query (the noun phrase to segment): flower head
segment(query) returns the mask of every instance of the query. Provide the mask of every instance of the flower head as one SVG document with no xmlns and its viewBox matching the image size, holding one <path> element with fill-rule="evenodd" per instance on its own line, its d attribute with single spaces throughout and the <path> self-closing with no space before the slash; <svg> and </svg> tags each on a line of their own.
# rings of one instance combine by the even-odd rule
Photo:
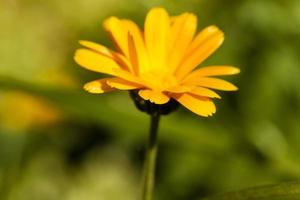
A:
<svg viewBox="0 0 300 200">
<path fill-rule="evenodd" d="M 117 50 L 113 51 L 102 45 L 87 41 L 80 41 L 80 44 L 87 48 L 77 50 L 75 56 L 75 61 L 83 67 L 93 71 L 111 75 L 112 77 L 95 80 L 85 84 L 84 89 L 91 93 L 100 93 L 109 92 L 117 89 L 122 90 L 137 90 L 140 97 L 153 103 L 158 104 L 165 104 L 172 98 L 177 101 L 188 109 L 201 116 L 209 116 L 215 113 L 216 109 L 212 99 L 221 97 L 211 89 L 230 91 L 238 90 L 236 86 L 222 79 L 214 78 L 214 76 L 231 75 L 239 73 L 239 69 L 231 66 L 211 66 L 195 69 L 200 64 L 214 52 L 222 43 L 224 39 L 224 35 L 222 31 L 215 26 L 210 26 L 196 34 L 197 24 L 197 17 L 191 13 L 184 13 L 178 16 L 171 16 L 162 8 L 154 8 L 149 11 L 146 17 L 143 31 L 132 21 L 125 19 L 119 19 L 115 17 L 111 17 L 104 21 L 104 25 L 115 45 Z"/>
</svg>

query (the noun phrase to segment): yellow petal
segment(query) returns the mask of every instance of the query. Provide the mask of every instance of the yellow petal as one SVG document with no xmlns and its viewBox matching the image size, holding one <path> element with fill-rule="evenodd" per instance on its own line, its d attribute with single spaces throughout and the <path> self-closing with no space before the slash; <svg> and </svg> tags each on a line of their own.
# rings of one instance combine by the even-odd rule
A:
<svg viewBox="0 0 300 200">
<path fill-rule="evenodd" d="M 133 41 L 133 37 L 129 32 L 128 37 L 128 43 L 129 55 L 129 59 L 130 59 L 133 71 L 133 74 L 138 75 L 139 73 L 139 65 L 138 61 L 137 50 L 135 46 L 134 39 Z"/>
<path fill-rule="evenodd" d="M 113 91 L 115 89 L 111 88 L 106 82 L 111 78 L 103 78 L 105 79 L 101 79 L 89 82 L 84 85 L 84 89 L 89 92 L 92 93 L 98 94 L 101 93 Z"/>
<path fill-rule="evenodd" d="M 82 40 L 80 40 L 79 43 L 83 46 L 95 51 L 99 53 L 108 57 L 113 58 L 113 55 L 111 50 L 104 46 L 103 45 L 88 41 Z"/>
<path fill-rule="evenodd" d="M 103 45 L 88 41 L 80 40 L 79 43 L 83 46 L 95 51 L 114 60 L 121 68 L 125 70 L 130 71 L 132 68 L 130 63 L 125 56 L 107 48 L 108 47 L 103 46 Z"/>
<path fill-rule="evenodd" d="M 192 87 L 184 86 L 176 86 L 174 87 L 168 88 L 167 91 L 173 93 L 181 93 L 190 92 L 192 89 Z"/>
<path fill-rule="evenodd" d="M 188 46 L 191 42 L 194 36 L 197 26 L 197 17 L 193 14 L 189 13 L 185 13 L 175 18 L 173 18 L 173 22 L 171 26 L 168 42 L 168 67 L 170 68 L 170 72 L 173 73 L 174 72 L 184 56 L 185 52 L 186 51 Z"/>
<path fill-rule="evenodd" d="M 140 29 L 133 21 L 127 20 L 122 20 L 123 26 L 125 26 L 132 37 L 132 44 L 134 44 L 134 48 L 136 49 L 137 60 L 138 64 L 139 72 L 143 73 L 143 72 L 148 70 L 149 68 L 149 59 L 148 54 L 146 49 L 144 40 L 143 35 Z"/>
<path fill-rule="evenodd" d="M 104 46 L 103 45 L 88 41 L 80 40 L 79 43 L 83 46 L 95 51 L 99 53 L 112 59 L 123 69 L 128 71 L 132 68 L 130 63 L 129 62 L 126 57 L 112 50 L 111 50 Z"/>
<path fill-rule="evenodd" d="M 108 85 L 113 88 L 115 88 L 121 90 L 129 90 L 141 88 L 142 86 L 132 82 L 130 82 L 126 80 L 119 78 L 112 78 L 108 80 L 107 81 L 107 85 Z"/>
<path fill-rule="evenodd" d="M 215 34 L 221 32 L 222 34 L 222 31 L 217 27 L 213 25 L 212 25 L 205 28 L 200 32 L 198 33 L 192 42 L 188 49 L 187 53 L 188 55 L 192 53 L 209 38 Z"/>
<path fill-rule="evenodd" d="M 116 76 L 123 79 L 128 81 L 131 82 L 138 84 L 143 85 L 143 82 L 139 79 L 140 78 L 134 75 L 129 72 L 122 69 L 114 69 L 115 75 Z"/>
<path fill-rule="evenodd" d="M 194 71 L 188 75 L 185 79 L 185 81 L 189 81 L 197 79 L 201 77 L 210 76 L 230 75 L 233 75 L 239 73 L 240 71 L 238 68 L 230 66 L 210 66 L 206 67 L 202 67 Z"/>
<path fill-rule="evenodd" d="M 113 69 L 117 69 L 121 68 L 119 66 L 114 60 L 103 55 L 95 52 L 91 50 L 85 49 L 80 49 L 76 51 L 74 58 L 77 63 L 83 67 L 92 71 L 108 74 L 113 75 L 115 74 L 113 70 Z"/>
<path fill-rule="evenodd" d="M 189 94 L 172 94 L 172 97 L 177 100 L 177 101 L 188 109 L 197 114 L 201 116 L 205 116 L 206 117 L 211 116 L 216 112 L 216 108 L 214 104 L 210 99 L 193 95 Z"/>
<path fill-rule="evenodd" d="M 229 82 L 221 79 L 215 78 L 201 77 L 197 79 L 192 81 L 186 82 L 184 83 L 188 85 L 190 85 L 188 84 L 195 85 L 210 88 L 219 90 L 230 91 L 235 91 L 239 89 L 236 86 Z"/>
<path fill-rule="evenodd" d="M 189 93 L 193 94 L 193 95 L 205 97 L 214 98 L 219 98 L 219 99 L 221 98 L 218 94 L 211 90 L 206 88 L 200 87 L 196 87 L 192 89 Z"/>
<path fill-rule="evenodd" d="M 145 24 L 145 41 L 148 52 L 150 58 L 151 66 L 152 69 L 160 72 L 163 73 L 166 71 L 167 59 L 167 37 L 169 32 L 170 26 L 170 21 L 168 13 L 162 8 L 154 8 L 149 11 L 149 12 L 146 17 Z"/>
<path fill-rule="evenodd" d="M 120 67 L 121 68 L 124 70 L 128 71 L 128 72 L 130 71 L 131 73 L 132 69 L 132 66 L 130 62 L 124 55 L 117 53 L 113 53 L 113 58 L 114 60 Z"/>
<path fill-rule="evenodd" d="M 126 56 L 130 55 L 129 54 L 128 49 L 128 29 L 125 27 L 123 25 L 120 19 L 119 19 L 115 17 L 110 17 L 104 21 L 104 27 L 110 34 L 117 48 Z"/>
<path fill-rule="evenodd" d="M 144 100 L 148 100 L 153 103 L 158 104 L 163 104 L 167 103 L 170 99 L 170 97 L 169 97 L 163 93 L 159 91 L 155 91 L 146 89 L 145 90 L 141 90 L 140 89 L 139 94 Z"/>
<path fill-rule="evenodd" d="M 216 27 L 214 26 L 210 26 L 199 33 L 193 41 L 188 49 L 183 61 L 176 72 L 176 76 L 180 79 L 184 77 L 191 71 L 200 64 L 215 51 L 218 49 L 218 48 L 222 43 L 224 39 L 224 35 L 223 32 Z"/>
</svg>

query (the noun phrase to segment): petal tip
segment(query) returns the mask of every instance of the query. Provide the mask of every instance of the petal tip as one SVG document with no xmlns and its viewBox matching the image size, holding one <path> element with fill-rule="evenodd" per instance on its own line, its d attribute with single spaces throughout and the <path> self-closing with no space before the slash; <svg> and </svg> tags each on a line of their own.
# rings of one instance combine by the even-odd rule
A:
<svg viewBox="0 0 300 200">
<path fill-rule="evenodd" d="M 106 83 L 107 85 L 113 88 L 115 87 L 115 83 L 109 80 L 107 80 Z"/>
<path fill-rule="evenodd" d="M 147 90 L 139 90 L 138 95 L 139 93 L 139 96 L 145 100 L 149 100 L 150 96 L 149 96 L 148 92 L 145 91 Z"/>
<path fill-rule="evenodd" d="M 238 91 L 239 89 L 237 86 L 231 83 L 231 88 L 229 88 L 229 91 Z"/>
<path fill-rule="evenodd" d="M 215 32 L 219 31 L 223 32 L 215 25 L 211 25 L 206 28 L 208 32 Z"/>
<path fill-rule="evenodd" d="M 85 90 L 90 93 L 97 94 L 101 94 L 105 92 L 101 89 L 100 84 L 99 87 L 93 86 L 89 84 L 91 83 L 88 83 L 84 85 L 83 88 Z"/>
<path fill-rule="evenodd" d="M 79 59 L 81 51 L 80 49 L 79 49 L 75 51 L 73 58 L 76 63 L 79 64 Z"/>
<path fill-rule="evenodd" d="M 160 17 L 158 18 L 163 17 L 169 18 L 169 13 L 162 7 L 153 7 L 155 8 L 151 8 L 146 17 L 146 19 L 145 23 L 147 23 L 147 17 L 148 19 L 153 17 L 155 18 Z"/>
<path fill-rule="evenodd" d="M 116 23 L 118 20 L 118 18 L 114 16 L 112 16 L 107 18 L 106 18 L 103 23 L 103 28 L 104 26 L 105 30 L 109 31 L 112 24 L 112 23 Z"/>
<path fill-rule="evenodd" d="M 228 69 L 230 69 L 229 73 L 228 74 L 228 75 L 232 75 L 239 74 L 241 72 L 239 68 L 232 66 L 228 66 Z"/>
<path fill-rule="evenodd" d="M 79 40 L 78 43 L 82 45 L 83 47 L 84 45 L 85 44 L 89 41 L 83 40 Z"/>
<path fill-rule="evenodd" d="M 151 8 L 149 12 L 149 13 L 152 12 L 162 12 L 167 13 L 166 9 L 160 6 L 156 6 L 156 7 Z"/>
<path fill-rule="evenodd" d="M 233 67 L 233 73 L 236 74 L 242 73 L 241 72 L 241 70 L 239 68 Z"/>
<path fill-rule="evenodd" d="M 160 105 L 169 102 L 170 99 L 171 98 L 163 93 L 155 91 L 149 90 L 145 89 L 147 90 L 141 90 L 138 92 L 139 96 L 143 98 L 145 100 L 149 100 L 151 103 L 160 104 Z"/>
<path fill-rule="evenodd" d="M 78 65 L 83 66 L 82 64 L 83 58 L 84 52 L 85 54 L 86 49 L 82 48 L 81 49 L 77 49 L 74 54 L 73 58 L 74 60 Z"/>
</svg>

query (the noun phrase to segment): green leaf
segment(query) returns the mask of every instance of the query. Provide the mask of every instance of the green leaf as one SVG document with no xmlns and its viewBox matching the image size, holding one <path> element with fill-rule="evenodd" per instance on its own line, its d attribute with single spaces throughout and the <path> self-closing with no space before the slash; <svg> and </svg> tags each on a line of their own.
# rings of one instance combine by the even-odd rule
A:
<svg viewBox="0 0 300 200">
<path fill-rule="evenodd" d="M 246 189 L 239 191 L 231 192 L 214 196 L 213 197 L 205 198 L 205 200 L 299 200 L 300 198 L 300 182 L 295 182 L 291 183 L 284 183 L 276 185 L 265 186 Z"/>
</svg>

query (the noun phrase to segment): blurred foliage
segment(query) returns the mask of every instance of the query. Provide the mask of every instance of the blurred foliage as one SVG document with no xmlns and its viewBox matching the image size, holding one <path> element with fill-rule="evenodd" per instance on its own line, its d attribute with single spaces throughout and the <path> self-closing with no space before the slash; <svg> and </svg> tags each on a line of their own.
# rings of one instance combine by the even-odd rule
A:
<svg viewBox="0 0 300 200">
<path fill-rule="evenodd" d="M 296 182 L 292 183 L 282 183 L 277 185 L 273 185 L 261 187 L 252 188 L 234 192 L 231 192 L 219 195 L 214 196 L 207 199 L 205 200 L 296 200 L 300 198 L 300 187 L 299 182 Z"/>
<path fill-rule="evenodd" d="M 216 102 L 218 109 L 217 114 L 211 118 L 201 118 L 181 108 L 178 112 L 163 118 L 160 129 L 160 145 L 157 176 L 156 199 L 195 199 L 222 192 L 260 185 L 300 180 L 300 89 L 299 85 L 300 63 L 300 0 L 224 0 L 150 0 L 81 0 L 65 1 L 53 0 L 49 1 L 31 0 L 1 0 L 0 5 L 0 194 L 0 199 L 60 200 L 99 199 L 136 199 L 138 195 L 145 141 L 147 137 L 148 117 L 136 110 L 126 91 L 100 95 L 91 95 L 80 89 L 84 83 L 101 75 L 80 68 L 73 62 L 73 54 L 79 39 L 86 39 L 113 46 L 101 25 L 104 18 L 111 15 L 136 20 L 141 26 L 147 10 L 153 6 L 162 5 L 175 15 L 185 11 L 196 13 L 199 18 L 199 29 L 211 24 L 215 24 L 225 31 L 226 39 L 224 45 L 210 58 L 203 64 L 228 64 L 241 67 L 242 73 L 232 79 L 240 88 L 239 93 L 224 93 L 222 101 Z"/>
</svg>

